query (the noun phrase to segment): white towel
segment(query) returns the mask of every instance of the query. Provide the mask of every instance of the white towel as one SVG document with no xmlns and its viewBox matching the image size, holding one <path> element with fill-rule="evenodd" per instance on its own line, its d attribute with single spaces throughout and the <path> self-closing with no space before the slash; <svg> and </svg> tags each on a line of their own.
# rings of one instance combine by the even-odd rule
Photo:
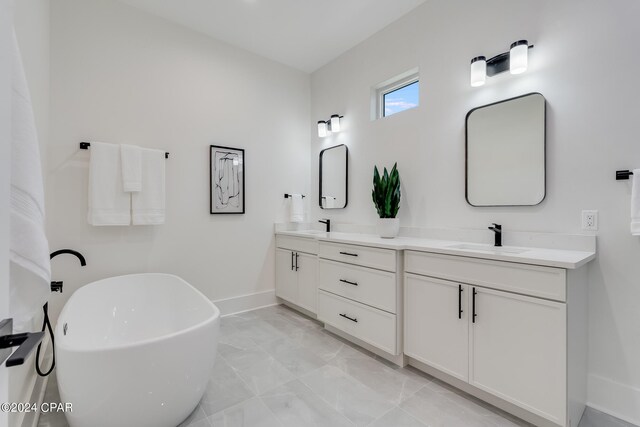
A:
<svg viewBox="0 0 640 427">
<path fill-rule="evenodd" d="M 142 183 L 141 148 L 133 145 L 121 144 L 120 147 L 122 171 L 123 188 L 125 192 L 139 192 L 142 188 Z"/>
<path fill-rule="evenodd" d="M 165 151 L 142 148 L 142 191 L 135 193 L 131 193 L 132 197 L 132 216 L 134 225 L 155 225 L 164 224 L 165 220 Z"/>
<path fill-rule="evenodd" d="M 636 236 L 640 236 L 640 169 L 634 169 L 633 172 L 632 186 L 631 205 L 631 223 L 630 227 L 632 235 Z"/>
<path fill-rule="evenodd" d="M 131 198 L 130 193 L 124 193 L 123 188 L 120 149 L 118 145 L 95 142 L 91 142 L 91 148 L 89 174 L 89 199 L 88 220 L 89 224 L 96 226 L 123 225 L 131 225 Z"/>
<path fill-rule="evenodd" d="M 291 200 L 290 205 L 290 223 L 300 223 L 304 222 L 304 205 L 302 195 L 298 194 L 292 194 L 290 197 Z"/>
<path fill-rule="evenodd" d="M 30 97 L 14 30 L 13 39 L 13 59 L 11 106 L 12 120 L 10 174 L 11 185 L 10 190 L 10 311 L 16 325 L 16 329 L 20 329 L 35 314 L 39 312 L 47 301 L 50 293 L 50 267 L 48 242 L 45 233 L 44 195 L 41 164 L 37 135 Z"/>
</svg>

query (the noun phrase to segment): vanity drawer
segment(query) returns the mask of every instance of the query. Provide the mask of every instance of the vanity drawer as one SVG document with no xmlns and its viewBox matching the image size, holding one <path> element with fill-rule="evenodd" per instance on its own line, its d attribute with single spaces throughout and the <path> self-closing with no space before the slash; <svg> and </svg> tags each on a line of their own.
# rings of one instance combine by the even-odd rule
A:
<svg viewBox="0 0 640 427">
<path fill-rule="evenodd" d="M 566 301 L 566 270 L 557 268 L 481 259 L 469 257 L 445 255 L 413 251 L 405 251 L 405 268 L 406 272 L 491 288 L 560 301 Z"/>
<path fill-rule="evenodd" d="M 354 245 L 321 241 L 319 244 L 319 256 L 323 258 L 353 264 L 394 272 L 396 271 L 396 251 L 393 250 Z"/>
<path fill-rule="evenodd" d="M 396 314 L 396 275 L 393 273 L 321 259 L 319 263 L 319 287 L 330 292 Z"/>
<path fill-rule="evenodd" d="M 364 305 L 324 291 L 318 290 L 318 319 L 359 339 L 392 354 L 397 354 L 396 315 Z"/>
<path fill-rule="evenodd" d="M 302 238 L 284 235 L 276 235 L 276 247 L 278 248 L 301 252 L 317 255 L 318 251 L 318 241 L 312 238 Z"/>
</svg>

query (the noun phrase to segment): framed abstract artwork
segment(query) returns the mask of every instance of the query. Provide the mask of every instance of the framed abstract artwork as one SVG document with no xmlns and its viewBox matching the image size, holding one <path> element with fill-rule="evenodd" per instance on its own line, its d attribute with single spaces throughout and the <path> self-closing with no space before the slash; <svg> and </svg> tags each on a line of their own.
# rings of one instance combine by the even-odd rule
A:
<svg viewBox="0 0 640 427">
<path fill-rule="evenodd" d="M 244 169 L 245 151 L 242 149 L 211 145 L 210 148 L 210 214 L 245 214 L 245 178 Z"/>
</svg>

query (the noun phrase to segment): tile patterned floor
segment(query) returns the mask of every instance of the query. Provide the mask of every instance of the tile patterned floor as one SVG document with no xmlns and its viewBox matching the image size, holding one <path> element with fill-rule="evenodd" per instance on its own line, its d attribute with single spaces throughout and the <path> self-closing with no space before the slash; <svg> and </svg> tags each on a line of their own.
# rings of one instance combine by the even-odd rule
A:
<svg viewBox="0 0 640 427">
<path fill-rule="evenodd" d="M 329 427 L 352 426 L 393 427 L 474 427 L 527 426 L 530 425 L 412 368 L 400 368 L 325 331 L 319 323 L 283 306 L 275 306 L 223 318 L 215 367 L 205 395 L 196 410 L 178 427 L 284 427 L 325 426 Z M 632 427 L 589 408 L 579 427 Z M 69 427 L 62 414 L 49 414 L 40 418 L 39 427 Z M 51 377 L 45 398 L 46 402 L 59 400 L 55 377 Z"/>
</svg>

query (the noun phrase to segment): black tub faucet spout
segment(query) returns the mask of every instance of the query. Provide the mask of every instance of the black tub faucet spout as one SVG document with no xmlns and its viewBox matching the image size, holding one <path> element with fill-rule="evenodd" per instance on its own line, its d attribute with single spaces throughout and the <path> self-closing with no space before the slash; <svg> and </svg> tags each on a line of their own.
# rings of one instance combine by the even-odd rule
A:
<svg viewBox="0 0 640 427">
<path fill-rule="evenodd" d="M 81 266 L 86 266 L 86 261 L 83 255 L 77 251 L 70 249 L 63 249 L 55 251 L 54 252 L 50 254 L 50 259 L 52 259 L 59 255 L 66 254 L 70 254 L 76 256 L 79 260 L 81 264 Z"/>
</svg>

